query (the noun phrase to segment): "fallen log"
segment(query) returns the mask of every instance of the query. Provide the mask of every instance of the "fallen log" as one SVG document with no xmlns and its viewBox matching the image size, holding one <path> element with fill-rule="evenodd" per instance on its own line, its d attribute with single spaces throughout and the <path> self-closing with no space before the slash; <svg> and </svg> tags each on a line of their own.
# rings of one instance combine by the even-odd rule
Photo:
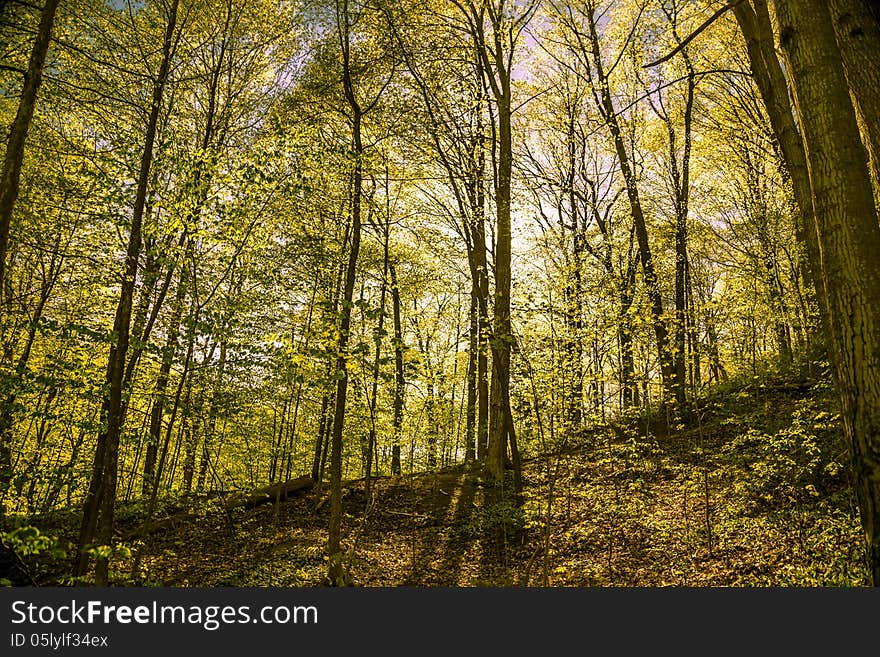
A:
<svg viewBox="0 0 880 657">
<path fill-rule="evenodd" d="M 224 506 L 227 511 L 238 508 L 252 508 L 265 503 L 274 502 L 279 499 L 285 499 L 292 493 L 310 489 L 314 485 L 311 477 L 306 476 L 273 484 L 245 493 L 234 495 L 225 501 Z"/>
<path fill-rule="evenodd" d="M 234 493 L 222 503 L 221 509 L 225 512 L 240 508 L 249 509 L 263 504 L 287 499 L 291 494 L 311 489 L 313 485 L 311 477 L 305 476 L 290 480 L 276 483 L 249 491 Z M 189 511 L 185 511 L 165 518 L 145 523 L 125 536 L 126 539 L 141 538 L 176 526 L 196 519 L 197 515 Z"/>
</svg>

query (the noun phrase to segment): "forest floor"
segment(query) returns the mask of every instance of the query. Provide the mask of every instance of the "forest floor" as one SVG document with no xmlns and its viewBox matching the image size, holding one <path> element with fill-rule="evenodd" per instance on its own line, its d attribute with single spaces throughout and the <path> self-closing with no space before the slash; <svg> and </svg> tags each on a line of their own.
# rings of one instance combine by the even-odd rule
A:
<svg viewBox="0 0 880 657">
<path fill-rule="evenodd" d="M 857 516 L 847 480 L 846 451 L 831 394 L 825 386 L 763 385 L 729 390 L 704 401 L 698 416 L 668 428 L 665 421 L 637 418 L 594 431 L 560 453 L 528 459 L 523 465 L 523 504 L 518 506 L 508 494 L 498 502 L 494 490 L 460 467 L 429 473 L 373 479 L 373 498 L 368 507 L 364 481 L 348 482 L 344 498 L 344 548 L 353 584 L 363 586 L 856 586 L 866 584 Z M 227 512 L 209 499 L 199 500 L 195 517 L 131 545 L 112 562 L 118 584 L 173 586 L 312 586 L 324 583 L 326 530 L 329 513 L 325 492 L 312 490 L 276 504 Z M 35 564 L 37 584 L 65 583 L 61 561 Z M 72 534 L 72 527 L 55 517 L 42 531 Z M 139 517 L 120 512 L 120 532 L 135 528 Z M 139 556 L 141 578 L 131 580 L 131 560 Z"/>
</svg>

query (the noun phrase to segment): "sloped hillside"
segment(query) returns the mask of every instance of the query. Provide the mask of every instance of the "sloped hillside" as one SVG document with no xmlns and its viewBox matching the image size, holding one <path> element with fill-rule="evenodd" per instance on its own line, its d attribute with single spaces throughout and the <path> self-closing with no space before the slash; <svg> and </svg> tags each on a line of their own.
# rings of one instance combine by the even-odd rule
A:
<svg viewBox="0 0 880 657">
<path fill-rule="evenodd" d="M 530 458 L 524 465 L 522 505 L 507 491 L 492 490 L 463 468 L 374 480 L 372 501 L 367 505 L 365 481 L 348 482 L 345 493 L 345 547 L 353 584 L 364 586 L 452 586 L 865 585 L 866 573 L 860 552 L 858 522 L 847 480 L 846 452 L 831 394 L 826 388 L 778 384 L 727 390 L 704 402 L 694 417 L 666 428 L 665 418 L 639 418 L 591 432 L 559 453 Z M 252 509 L 225 509 L 219 498 L 198 500 L 186 515 L 164 511 L 173 520 L 143 539 L 127 541 L 114 560 L 116 583 L 175 586 L 321 586 L 325 573 L 324 550 L 329 510 L 325 491 L 313 490 Z M 30 567 L 38 584 L 64 583 L 65 561 L 48 551 L 31 559 Z M 73 515 L 45 520 L 41 531 L 73 541 Z M 137 526 L 139 514 L 122 515 L 121 531 Z M 130 575 L 136 559 L 140 577 Z"/>
</svg>

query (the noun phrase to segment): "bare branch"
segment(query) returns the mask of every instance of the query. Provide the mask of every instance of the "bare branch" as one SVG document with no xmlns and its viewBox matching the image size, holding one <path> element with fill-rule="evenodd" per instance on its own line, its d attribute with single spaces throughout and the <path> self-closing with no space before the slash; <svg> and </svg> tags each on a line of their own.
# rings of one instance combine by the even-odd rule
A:
<svg viewBox="0 0 880 657">
<path fill-rule="evenodd" d="M 718 19 L 731 9 L 742 3 L 745 0 L 730 0 L 728 3 L 718 10 L 708 19 L 693 32 L 679 43 L 675 48 L 666 55 L 650 63 L 644 65 L 643 68 L 650 68 L 672 59 L 677 54 Z"/>
</svg>

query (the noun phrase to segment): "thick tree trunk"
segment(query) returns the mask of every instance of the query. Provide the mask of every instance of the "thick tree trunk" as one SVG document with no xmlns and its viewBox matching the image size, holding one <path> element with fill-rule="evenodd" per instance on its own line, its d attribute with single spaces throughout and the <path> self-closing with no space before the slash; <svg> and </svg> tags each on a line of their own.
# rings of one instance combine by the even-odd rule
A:
<svg viewBox="0 0 880 657">
<path fill-rule="evenodd" d="M 880 55 L 880 12 L 875 1 L 873 11 L 870 0 L 829 0 L 828 2 L 850 92 L 853 98 L 864 142 L 868 152 L 874 187 L 875 201 L 880 207 L 880 65 L 877 60 Z"/>
<path fill-rule="evenodd" d="M 795 223 L 795 235 L 801 251 L 806 255 L 806 267 L 802 267 L 802 273 L 807 285 L 815 294 L 823 317 L 827 314 L 824 288 L 822 279 L 818 240 L 812 193 L 803 140 L 796 123 L 785 74 L 776 53 L 771 22 L 766 0 L 752 0 L 751 6 L 747 1 L 734 6 L 733 11 L 745 39 L 751 69 L 774 133 L 778 142 L 786 171 L 792 182 L 793 195 L 799 211 Z"/>
<path fill-rule="evenodd" d="M 827 290 L 834 363 L 842 404 L 845 430 L 850 439 L 854 479 L 873 583 L 880 586 L 880 270 L 877 266 L 877 255 L 880 251 L 880 233 L 865 149 L 861 140 L 855 111 L 849 97 L 843 64 L 827 4 L 820 0 L 775 0 L 781 47 L 786 55 L 793 82 L 808 157 L 822 258 L 821 264 Z"/>
</svg>

